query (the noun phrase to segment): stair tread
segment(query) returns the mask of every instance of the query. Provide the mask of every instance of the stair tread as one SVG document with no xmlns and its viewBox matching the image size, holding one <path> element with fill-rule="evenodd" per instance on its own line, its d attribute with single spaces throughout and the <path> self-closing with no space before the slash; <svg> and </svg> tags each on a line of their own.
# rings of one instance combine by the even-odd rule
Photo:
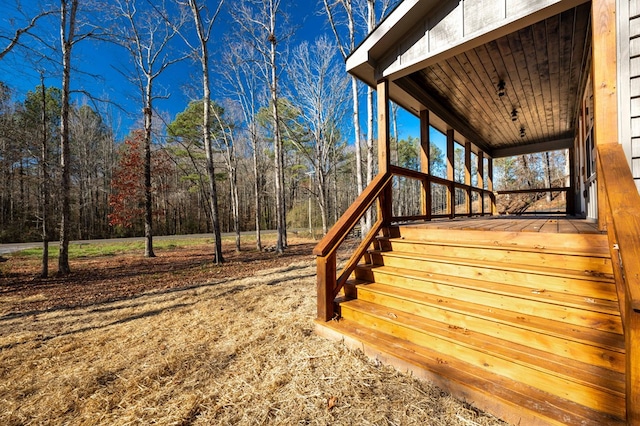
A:
<svg viewBox="0 0 640 426">
<path fill-rule="evenodd" d="M 590 271 L 584 271 L 580 272 L 567 269 L 555 268 L 525 264 L 520 264 L 483 260 L 453 258 L 448 256 L 422 254 L 398 251 L 392 251 L 370 250 L 370 254 L 377 254 L 381 256 L 390 256 L 398 258 L 408 258 L 428 262 L 432 262 L 471 266 L 475 267 L 500 270 L 526 274 L 533 274 L 545 276 L 550 276 L 589 281 L 608 283 L 614 283 L 613 274 L 593 273 Z"/>
<path fill-rule="evenodd" d="M 514 296 L 525 299 L 588 310 L 610 314 L 619 314 L 619 306 L 617 301 L 575 294 L 556 292 L 542 288 L 533 290 L 529 287 L 464 277 L 455 277 L 448 275 L 414 270 L 384 265 L 359 265 L 357 269 L 369 269 L 388 274 L 430 282 L 441 283 L 452 286 L 465 288 L 504 295 Z"/>
<path fill-rule="evenodd" d="M 441 354 L 441 358 L 446 359 L 456 358 L 491 372 L 516 380 L 526 376 L 528 384 L 548 393 L 583 404 L 592 404 L 592 408 L 622 416 L 624 404 L 624 385 L 623 375 L 599 368 L 579 369 L 585 365 L 565 358 L 562 363 L 552 357 L 549 353 L 541 354 L 493 337 L 463 330 L 450 328 L 445 324 L 359 300 L 353 300 L 343 304 L 341 309 L 345 318 L 357 320 L 367 319 L 368 324 L 379 331 L 412 340 L 419 346 L 429 347 Z"/>
<path fill-rule="evenodd" d="M 455 358 L 444 360 L 438 352 L 355 323 L 341 318 L 341 320 L 318 324 L 322 327 L 329 328 L 343 335 L 354 338 L 376 351 L 393 357 L 422 371 L 426 370 L 433 374 L 430 377 L 435 384 L 459 397 L 468 398 L 467 388 L 477 395 L 499 400 L 504 405 L 520 415 L 526 413 L 530 414 L 530 421 L 541 415 L 550 423 L 561 424 L 599 425 L 604 424 L 616 425 L 625 423 L 605 414 L 568 400 L 544 392 L 520 382 L 487 371 Z"/>
<path fill-rule="evenodd" d="M 378 236 L 377 239 L 381 241 L 398 242 L 413 244 L 435 245 L 442 246 L 467 248 L 484 249 L 507 251 L 515 251 L 573 256 L 580 256 L 602 258 L 610 258 L 610 252 L 607 246 L 593 246 L 585 248 L 579 247 L 570 248 L 562 247 L 546 247 L 542 245 L 520 245 L 507 243 L 502 243 L 497 240 L 491 240 L 471 242 L 447 241 L 443 241 L 435 239 L 414 239 L 402 237 L 396 237 Z"/>
<path fill-rule="evenodd" d="M 393 237 L 401 237 L 425 240 L 478 242 L 515 247 L 524 247 L 531 246 L 557 249 L 561 248 L 582 250 L 586 246 L 599 249 L 608 248 L 608 242 L 607 235 L 603 233 L 598 234 L 594 233 L 583 234 L 567 233 L 556 234 L 552 233 L 522 232 L 515 230 L 482 230 L 470 228 L 455 229 L 451 228 L 443 229 L 430 227 L 426 228 L 418 223 L 411 225 L 389 227 L 389 234 Z"/>
<path fill-rule="evenodd" d="M 620 333 L 615 333 L 597 330 L 589 327 L 576 325 L 568 327 L 566 323 L 543 317 L 530 315 L 525 316 L 516 312 L 498 308 L 483 309 L 482 305 L 440 296 L 434 296 L 412 290 L 376 283 L 358 284 L 358 287 L 368 291 L 382 293 L 414 302 L 435 306 L 439 308 L 488 319 L 522 329 L 532 330 L 550 335 L 623 353 L 625 349 L 624 336 Z"/>
</svg>

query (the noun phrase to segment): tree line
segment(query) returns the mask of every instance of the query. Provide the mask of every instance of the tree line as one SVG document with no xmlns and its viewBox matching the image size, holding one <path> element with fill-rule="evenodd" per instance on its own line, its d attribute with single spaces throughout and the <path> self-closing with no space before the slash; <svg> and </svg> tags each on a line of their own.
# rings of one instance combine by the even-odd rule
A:
<svg viewBox="0 0 640 426">
<path fill-rule="evenodd" d="M 25 19 L 14 21 L 15 30 L 0 34 L 2 61 L 12 54 L 35 58 L 32 65 L 42 72 L 41 84 L 25 94 L 15 93 L 6 81 L 0 83 L 0 242 L 60 239 L 59 273 L 69 273 L 68 240 L 145 234 L 145 256 L 153 256 L 153 234 L 212 232 L 216 248 L 214 261 L 223 262 L 220 241 L 221 232 L 236 232 L 236 249 L 240 249 L 240 231 L 255 230 L 257 249 L 263 249 L 259 231 L 266 228 L 279 231 L 275 251 L 282 252 L 287 246 L 287 228 L 328 229 L 374 175 L 373 93 L 345 74 L 343 59 L 397 1 L 379 0 L 324 0 L 316 5 L 325 15 L 331 32 L 293 46 L 289 41 L 295 29 L 288 21 L 281 0 L 245 0 L 229 3 L 192 0 L 115 0 L 99 3 L 62 0 L 56 5 L 44 5 L 34 12 L 23 10 L 16 0 L 14 10 Z M 121 74 L 138 95 L 141 113 L 135 126 L 119 137 L 116 114 L 95 93 L 74 94 L 72 82 L 82 67 L 74 62 L 74 50 L 82 43 L 108 43 L 119 46 L 128 55 L 130 68 Z M 157 101 L 167 95 L 156 84 L 162 73 L 182 60 L 199 64 L 198 75 L 186 76 L 198 84 L 188 86 L 194 100 L 173 118 L 156 108 Z M 60 76 L 60 84 L 44 85 L 47 71 Z M 228 36 L 215 31 L 224 15 Z M 361 130 L 360 110 L 367 110 L 366 131 Z M 43 258 L 43 276 L 49 269 Z M 213 41 L 224 40 L 224 49 Z"/>
</svg>

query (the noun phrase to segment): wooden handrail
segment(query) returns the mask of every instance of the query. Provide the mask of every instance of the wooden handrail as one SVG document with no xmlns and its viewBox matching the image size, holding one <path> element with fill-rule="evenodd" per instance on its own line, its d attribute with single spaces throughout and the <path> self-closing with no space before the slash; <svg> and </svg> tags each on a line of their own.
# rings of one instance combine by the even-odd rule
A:
<svg viewBox="0 0 640 426">
<path fill-rule="evenodd" d="M 619 299 L 625 337 L 626 371 L 626 400 L 627 424 L 633 425 L 640 424 L 640 219 L 637 214 L 640 210 L 640 197 L 621 145 L 616 143 L 597 145 L 597 156 L 600 174 L 597 178 L 602 181 L 603 194 L 599 197 L 606 205 L 607 216 L 600 220 L 606 220 L 609 243 Z"/>
<path fill-rule="evenodd" d="M 330 230 L 316 246 L 312 253 L 317 256 L 326 256 L 336 249 L 358 222 L 363 215 L 378 197 L 385 187 L 391 180 L 392 174 L 389 172 L 376 176 L 363 192 L 357 198 L 354 202 L 345 212 Z"/>
<path fill-rule="evenodd" d="M 391 165 L 386 173 L 379 174 L 358 197 L 331 229 L 316 246 L 312 252 L 316 256 L 317 270 L 318 319 L 328 321 L 333 318 L 333 301 L 357 265 L 366 253 L 369 248 L 382 228 L 393 220 L 428 220 L 432 217 L 437 217 L 430 214 L 402 217 L 392 217 L 391 208 L 390 190 L 393 176 L 400 176 L 418 180 L 425 185 L 435 182 L 448 186 L 452 190 L 456 188 L 492 195 L 490 191 L 443 179 L 420 172 Z M 373 204 L 376 200 L 380 200 L 379 218 L 354 252 L 338 276 L 337 261 L 336 251 L 365 213 Z"/>
</svg>

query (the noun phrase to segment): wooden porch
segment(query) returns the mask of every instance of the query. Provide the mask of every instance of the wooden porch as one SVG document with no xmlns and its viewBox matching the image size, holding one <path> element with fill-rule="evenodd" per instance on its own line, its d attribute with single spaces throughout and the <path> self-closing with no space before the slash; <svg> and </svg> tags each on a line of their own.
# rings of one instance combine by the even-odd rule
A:
<svg viewBox="0 0 640 426">
<path fill-rule="evenodd" d="M 546 216 L 542 215 L 533 217 L 513 216 L 503 216 L 475 217 L 471 218 L 465 217 L 448 220 L 437 220 L 415 224 L 409 224 L 405 226 L 424 228 L 425 229 L 475 230 L 482 231 L 536 232 L 538 233 L 599 234 L 603 232 L 598 229 L 597 222 L 581 218 L 575 218 L 563 216 Z"/>
<path fill-rule="evenodd" d="M 454 395 L 515 424 L 625 424 L 625 345 L 607 238 L 590 221 L 558 217 L 531 218 L 494 217 L 438 221 L 391 226 L 382 230 L 367 253 L 371 262 L 358 265 L 335 301 L 336 319 L 329 322 L 317 321 L 318 334 L 343 341 L 351 347 L 360 349 L 370 356 L 432 382 Z"/>
<path fill-rule="evenodd" d="M 517 8 L 504 7 L 504 2 L 404 1 L 347 61 L 348 71 L 378 90 L 378 174 L 314 250 L 318 269 L 317 331 L 435 383 L 457 397 L 516 425 L 640 425 L 640 198 L 617 134 L 615 35 L 613 0 L 528 2 L 516 0 Z M 516 189 L 504 193 L 565 192 L 566 213 L 583 213 L 595 220 L 589 221 L 560 216 L 495 217 L 497 192 L 493 190 L 493 158 L 567 148 L 569 165 L 566 186 Z M 420 171 L 408 170 L 390 164 L 389 103 L 391 99 L 420 118 Z M 430 171 L 430 127 L 446 135 L 446 178 Z M 418 181 L 419 192 L 411 212 L 395 208 L 394 201 L 404 180 Z M 345 251 L 344 244 L 369 208 L 377 209 L 377 219 L 363 238 Z M 455 143 L 464 148 L 464 182 L 454 178 Z M 540 72 L 561 63 L 567 68 L 539 79 Z M 538 38 L 547 49 L 541 55 L 534 40 Z M 536 124 L 529 127 L 520 124 L 520 116 Z M 347 250 L 349 259 L 343 262 L 340 255 Z"/>
</svg>

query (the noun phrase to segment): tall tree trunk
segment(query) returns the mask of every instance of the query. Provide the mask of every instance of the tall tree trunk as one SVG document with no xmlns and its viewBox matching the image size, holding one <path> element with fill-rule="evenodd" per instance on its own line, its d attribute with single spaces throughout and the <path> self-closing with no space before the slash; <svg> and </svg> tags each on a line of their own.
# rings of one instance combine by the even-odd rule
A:
<svg viewBox="0 0 640 426">
<path fill-rule="evenodd" d="M 282 254 L 287 246 L 286 221 L 286 213 L 284 179 L 284 156 L 279 123 L 277 75 L 277 64 L 276 53 L 277 41 L 275 33 L 276 25 L 276 11 L 274 8 L 273 1 L 270 2 L 269 40 L 271 44 L 270 49 L 271 85 L 270 89 L 271 95 L 274 143 L 276 213 L 277 232 L 276 253 Z"/>
<path fill-rule="evenodd" d="M 48 254 L 49 242 L 48 228 L 49 212 L 49 206 L 50 202 L 48 182 L 49 181 L 48 160 L 47 128 L 46 99 L 46 92 L 44 84 L 44 77 L 41 73 L 42 105 L 42 140 L 41 147 L 42 193 L 42 228 L 43 250 L 40 278 L 48 278 L 49 252 Z"/>
<path fill-rule="evenodd" d="M 70 90 L 71 54 L 75 33 L 76 16 L 78 5 L 78 0 L 71 0 L 70 8 L 67 0 L 61 0 L 61 41 L 63 70 L 60 131 L 61 135 L 61 185 L 62 199 L 60 231 L 60 241 L 58 267 L 58 273 L 64 275 L 71 274 L 68 249 L 69 245 L 70 213 L 70 134 L 69 130 Z"/>
<path fill-rule="evenodd" d="M 257 138 L 254 118 L 250 125 L 252 127 L 251 136 L 252 140 L 253 156 L 254 187 L 254 198 L 255 218 L 256 240 L 256 247 L 258 251 L 262 251 L 261 234 L 261 193 L 260 176 L 258 166 Z"/>
<path fill-rule="evenodd" d="M 209 175 L 209 186 L 210 196 L 209 200 L 211 209 L 211 220 L 214 237 L 215 252 L 214 253 L 214 263 L 219 264 L 224 262 L 222 250 L 220 222 L 219 217 L 218 200 L 212 149 L 211 142 L 211 98 L 209 76 L 208 49 L 208 35 L 205 30 L 200 12 L 195 0 L 190 0 L 189 3 L 192 10 L 200 44 L 201 52 L 200 60 L 201 62 L 203 82 L 203 138 L 205 149 L 208 177 Z"/>
<path fill-rule="evenodd" d="M 146 86 L 144 113 L 144 184 L 145 206 L 145 224 L 144 228 L 145 238 L 145 247 L 144 256 L 150 258 L 155 257 L 153 246 L 153 217 L 151 171 L 151 151 L 152 129 L 152 79 L 148 76 Z"/>
</svg>

